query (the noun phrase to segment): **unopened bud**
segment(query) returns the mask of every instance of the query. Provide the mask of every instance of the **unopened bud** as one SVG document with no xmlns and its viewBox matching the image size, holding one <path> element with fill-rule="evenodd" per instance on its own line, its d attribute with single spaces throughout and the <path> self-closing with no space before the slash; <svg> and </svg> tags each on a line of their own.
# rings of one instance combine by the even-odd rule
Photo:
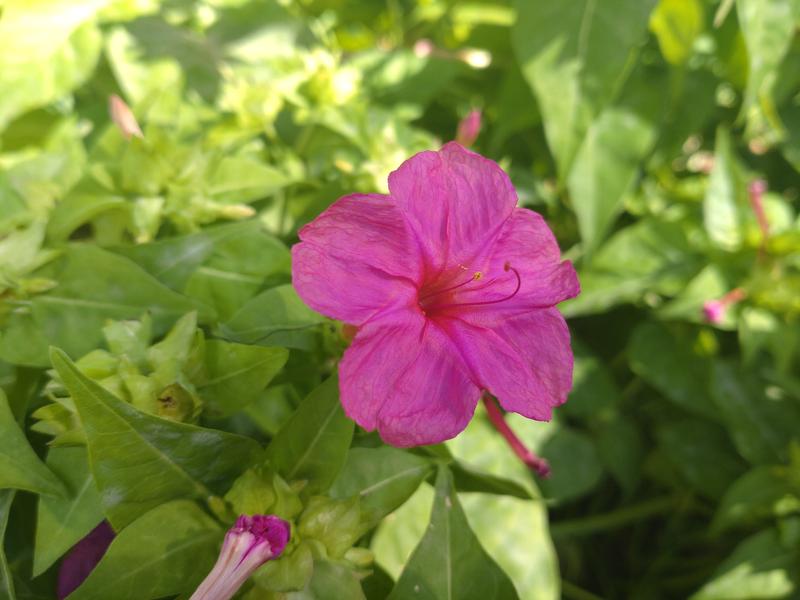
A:
<svg viewBox="0 0 800 600">
<path fill-rule="evenodd" d="M 434 50 L 434 46 L 430 39 L 420 39 L 414 44 L 413 49 L 415 55 L 420 58 L 424 58 L 430 56 Z"/>
<path fill-rule="evenodd" d="M 481 119 L 481 110 L 473 109 L 459 123 L 457 128 L 456 141 L 463 146 L 469 147 L 475 142 L 480 132 L 482 119 Z"/>
<path fill-rule="evenodd" d="M 254 216 L 256 213 L 255 209 L 245 204 L 235 204 L 231 205 L 222 205 L 219 210 L 219 215 L 224 218 L 236 220 L 245 219 Z"/>
<path fill-rule="evenodd" d="M 746 295 L 743 289 L 739 288 L 735 288 L 719 299 L 711 300 L 704 302 L 702 311 L 706 321 L 711 324 L 718 324 L 723 321 L 729 307 L 744 299 Z"/>
<path fill-rule="evenodd" d="M 109 111 L 112 120 L 124 137 L 129 140 L 133 137 L 143 138 L 144 136 L 136 119 L 128 105 L 117 95 L 111 95 L 109 99 Z"/>
</svg>

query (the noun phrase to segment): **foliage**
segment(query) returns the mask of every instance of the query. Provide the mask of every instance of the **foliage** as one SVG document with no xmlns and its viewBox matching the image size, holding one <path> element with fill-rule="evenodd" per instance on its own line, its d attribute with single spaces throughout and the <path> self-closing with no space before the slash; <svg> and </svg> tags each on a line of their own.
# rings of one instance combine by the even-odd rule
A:
<svg viewBox="0 0 800 600">
<path fill-rule="evenodd" d="M 800 178 L 800 3 L 796 0 L 476 0 L 335 0 L 6 0 L 0 3 L 0 522 L 0 599 L 54 598 L 60 561 L 73 545 L 106 518 L 118 534 L 96 570 L 70 598 L 186 598 L 213 562 L 225 530 L 239 513 L 272 512 L 292 522 L 292 539 L 283 557 L 262 567 L 241 592 L 246 599 L 523 598 L 787 598 L 800 596 Z M 335 367 L 348 342 L 346 330 L 305 308 L 290 286 L 290 253 L 298 229 L 345 192 L 386 191 L 386 176 L 407 157 L 454 138 L 459 120 L 476 107 L 483 117 L 475 148 L 508 170 L 524 205 L 544 214 L 579 271 L 583 294 L 561 306 L 570 324 L 576 358 L 574 391 L 549 424 L 508 418 L 522 439 L 551 462 L 553 476 L 537 482 L 514 458 L 480 410 L 465 433 L 442 446 L 400 451 L 353 426 L 339 407 Z M 131 136 L 109 120 L 108 99 L 114 93 L 126 99 L 144 134 Z M 738 288 L 743 294 L 716 323 L 703 320 L 703 305 Z"/>
</svg>

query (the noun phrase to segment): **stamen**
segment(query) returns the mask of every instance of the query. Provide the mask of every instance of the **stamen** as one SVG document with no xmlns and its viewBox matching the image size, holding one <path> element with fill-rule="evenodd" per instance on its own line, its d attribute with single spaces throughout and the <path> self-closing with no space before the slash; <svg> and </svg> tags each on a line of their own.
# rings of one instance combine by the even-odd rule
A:
<svg viewBox="0 0 800 600">
<path fill-rule="evenodd" d="M 516 279 L 516 287 L 510 294 L 502 298 L 494 300 L 472 302 L 456 303 L 437 306 L 437 310 L 440 309 L 458 307 L 491 305 L 506 301 L 514 297 L 519 291 L 521 287 L 521 277 L 518 271 L 507 261 L 504 265 L 504 272 L 512 271 Z"/>
<path fill-rule="evenodd" d="M 429 299 L 442 294 L 453 291 L 471 283 L 480 280 L 483 276 L 483 272 L 478 271 L 473 274 L 472 278 L 459 284 L 455 285 L 451 287 L 435 291 L 419 299 L 419 303 L 422 303 Z"/>
</svg>

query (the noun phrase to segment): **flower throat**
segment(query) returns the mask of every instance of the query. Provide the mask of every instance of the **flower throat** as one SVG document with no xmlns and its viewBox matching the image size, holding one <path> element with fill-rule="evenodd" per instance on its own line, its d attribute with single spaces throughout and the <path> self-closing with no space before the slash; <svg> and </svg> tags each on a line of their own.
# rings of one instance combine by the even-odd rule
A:
<svg viewBox="0 0 800 600">
<path fill-rule="evenodd" d="M 517 295 L 521 287 L 521 277 L 517 269 L 511 266 L 510 262 L 505 262 L 503 269 L 505 273 L 512 273 L 516 280 L 514 290 L 504 297 L 492 300 L 465 302 L 447 302 L 438 305 L 438 300 L 445 298 L 453 300 L 456 292 L 460 290 L 464 293 L 469 293 L 486 290 L 500 281 L 500 277 L 495 277 L 476 287 L 471 287 L 470 284 L 483 280 L 483 273 L 477 270 L 471 278 L 452 286 L 425 294 L 421 294 L 417 302 L 425 315 L 429 312 L 452 308 L 491 305 L 507 301 Z"/>
</svg>

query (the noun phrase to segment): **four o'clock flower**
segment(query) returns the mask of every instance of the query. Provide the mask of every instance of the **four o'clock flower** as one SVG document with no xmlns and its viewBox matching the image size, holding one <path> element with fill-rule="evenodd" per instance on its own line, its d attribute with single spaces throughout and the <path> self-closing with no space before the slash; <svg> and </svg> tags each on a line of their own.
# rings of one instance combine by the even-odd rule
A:
<svg viewBox="0 0 800 600">
<path fill-rule="evenodd" d="M 290 534 L 290 525 L 285 521 L 273 515 L 258 515 L 250 516 L 242 515 L 237 520 L 235 525 L 227 533 L 218 560 L 206 578 L 192 595 L 190 600 L 227 600 L 232 597 L 255 570 L 267 561 L 279 557 L 289 540 Z"/>
<path fill-rule="evenodd" d="M 339 367 L 341 400 L 346 414 L 367 430 L 377 430 L 387 443 L 401 447 L 437 443 L 455 436 L 466 427 L 484 390 L 496 396 L 503 408 L 537 420 L 549 420 L 554 407 L 564 402 L 571 387 L 573 362 L 568 326 L 554 305 L 579 293 L 579 283 L 571 263 L 561 260 L 557 242 L 540 214 L 516 206 L 518 197 L 507 175 L 495 163 L 452 142 L 437 152 L 427 151 L 414 155 L 389 176 L 389 195 L 355 194 L 341 198 L 299 232 L 300 242 L 293 247 L 293 283 L 300 297 L 316 311 L 359 328 Z"/>
</svg>

